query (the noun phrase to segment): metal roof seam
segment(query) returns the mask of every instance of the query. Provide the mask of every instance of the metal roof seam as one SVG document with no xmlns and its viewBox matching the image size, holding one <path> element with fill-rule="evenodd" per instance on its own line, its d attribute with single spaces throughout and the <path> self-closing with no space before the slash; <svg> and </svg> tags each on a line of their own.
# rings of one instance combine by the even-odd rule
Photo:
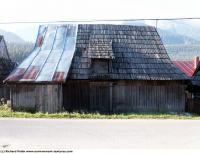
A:
<svg viewBox="0 0 200 154">
<path fill-rule="evenodd" d="M 193 76 L 195 70 L 192 66 L 193 61 L 173 61 L 174 64 L 183 72 L 188 76 L 191 77 Z"/>
<path fill-rule="evenodd" d="M 36 81 L 42 70 L 50 55 L 53 49 L 54 42 L 55 42 L 58 29 L 58 26 L 56 26 L 56 31 L 54 37 L 53 43 L 49 53 L 46 59 L 43 63 L 40 69 L 35 78 L 35 82 Z"/>
<path fill-rule="evenodd" d="M 183 66 L 179 63 L 176 63 L 181 70 L 182 71 L 188 75 L 187 70 L 185 67 L 181 67 Z"/>
<path fill-rule="evenodd" d="M 65 36 L 64 39 L 64 43 L 62 53 L 59 59 L 57 64 L 56 65 L 55 70 L 51 78 L 51 80 L 53 80 L 54 74 L 55 74 L 58 67 L 60 61 L 64 52 L 66 42 L 66 38 L 68 37 Z M 65 28 L 65 35 L 66 35 L 67 31 L 67 28 Z"/>
<path fill-rule="evenodd" d="M 32 61 L 26 69 L 23 75 L 24 76 L 26 72 L 27 72 L 34 60 L 40 52 L 41 50 L 41 46 L 38 48 L 40 48 L 36 55 L 34 57 Z M 41 26 L 40 26 L 38 31 L 38 35 L 36 40 L 37 40 L 39 35 L 39 31 Z M 44 36 L 45 38 L 48 28 L 48 26 L 47 29 L 45 32 Z M 35 42 L 35 46 L 33 50 L 34 51 L 36 47 L 36 43 Z M 28 58 L 28 57 L 27 56 L 27 58 Z M 25 60 L 24 59 L 24 61 L 25 61 Z M 23 80 L 23 77 L 22 78 Z"/>
<path fill-rule="evenodd" d="M 73 45 L 73 51 L 71 57 L 68 57 L 72 59 L 69 59 L 70 63 L 70 65 L 71 67 L 72 60 L 74 56 L 76 48 L 77 35 L 78 31 L 78 24 L 72 26 L 76 29 L 74 29 L 74 34 L 76 35 L 74 35 L 70 38 L 74 38 L 74 45 L 73 43 L 74 47 Z M 66 72 L 66 77 L 64 72 L 63 76 L 62 74 L 64 80 L 65 79 L 66 79 L 68 75 L 69 71 L 70 68 L 68 68 L 68 70 L 63 71 Z M 59 64 L 62 62 L 60 60 Z M 57 66 L 59 67 L 59 65 Z M 64 56 L 64 53 L 63 54 Z M 61 58 L 62 60 L 62 57 Z"/>
<path fill-rule="evenodd" d="M 190 71 L 190 73 L 194 72 L 194 69 L 190 68 L 191 67 L 187 65 L 190 65 L 188 62 L 184 61 L 183 64 L 188 71 L 188 74 Z"/>
</svg>

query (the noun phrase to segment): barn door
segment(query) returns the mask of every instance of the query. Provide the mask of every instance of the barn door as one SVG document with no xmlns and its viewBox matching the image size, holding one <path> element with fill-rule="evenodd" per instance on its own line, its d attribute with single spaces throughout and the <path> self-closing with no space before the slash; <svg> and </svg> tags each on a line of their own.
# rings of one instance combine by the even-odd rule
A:
<svg viewBox="0 0 200 154">
<path fill-rule="evenodd" d="M 90 82 L 90 111 L 93 112 L 108 113 L 112 112 L 112 84 L 108 82 Z"/>
</svg>

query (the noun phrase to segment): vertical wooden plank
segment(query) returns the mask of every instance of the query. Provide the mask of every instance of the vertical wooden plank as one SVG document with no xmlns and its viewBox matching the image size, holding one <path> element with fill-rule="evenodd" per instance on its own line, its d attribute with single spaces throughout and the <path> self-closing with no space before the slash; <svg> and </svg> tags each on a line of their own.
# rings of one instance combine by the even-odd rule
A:
<svg viewBox="0 0 200 154">
<path fill-rule="evenodd" d="M 109 110 L 111 114 L 113 111 L 113 106 L 112 108 L 113 104 L 113 84 L 111 81 L 109 84 L 109 91 L 110 89 L 109 94 L 110 92 L 109 98 L 110 96 L 109 101 L 109 105 L 110 109 Z"/>
</svg>

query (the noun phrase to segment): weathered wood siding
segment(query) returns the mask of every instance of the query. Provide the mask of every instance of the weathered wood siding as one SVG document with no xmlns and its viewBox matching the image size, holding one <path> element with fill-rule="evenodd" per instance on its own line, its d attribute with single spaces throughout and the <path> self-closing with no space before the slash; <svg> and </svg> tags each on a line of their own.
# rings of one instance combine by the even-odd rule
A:
<svg viewBox="0 0 200 154">
<path fill-rule="evenodd" d="M 66 84 L 63 92 L 64 98 L 64 105 L 66 109 L 70 111 L 77 110 L 86 110 L 92 112 L 97 112 L 95 111 L 102 112 L 112 113 L 135 112 L 169 112 L 176 111 L 180 112 L 185 110 L 185 86 L 182 82 L 174 81 L 132 81 L 106 82 L 98 81 L 94 82 L 84 81 L 71 81 Z"/>
<path fill-rule="evenodd" d="M 63 104 L 64 108 L 68 111 L 88 111 L 89 107 L 89 86 L 87 81 L 85 82 L 80 81 L 76 81 L 74 82 L 68 82 L 64 85 L 63 86 Z"/>
<path fill-rule="evenodd" d="M 42 85 L 36 84 L 22 84 L 12 85 L 11 96 L 12 108 L 15 110 L 23 108 L 28 110 L 32 110 L 52 113 L 61 111 L 63 106 L 67 111 L 86 111 L 91 112 L 114 113 L 141 112 L 171 112 L 173 111 L 180 112 L 185 110 L 185 86 L 182 82 L 170 81 L 116 81 L 109 82 L 103 81 L 92 81 L 83 80 L 77 81 L 68 81 L 63 85 L 50 85 L 46 84 Z"/>
<path fill-rule="evenodd" d="M 197 87 L 192 87 L 194 88 L 189 90 L 191 91 L 188 91 L 186 106 L 187 106 L 187 111 L 189 112 L 193 112 L 199 114 L 200 114 L 200 88 L 196 86 Z"/>
<path fill-rule="evenodd" d="M 45 85 L 37 84 L 18 84 L 16 85 L 12 85 L 11 88 L 11 98 L 12 108 L 15 110 L 19 110 L 23 109 L 28 110 L 46 112 L 52 113 L 54 112 L 58 112 L 62 110 L 62 87 L 61 85 L 51 84 L 53 85 L 43 84 Z"/>
<path fill-rule="evenodd" d="M 8 99 L 6 100 L 10 99 L 10 90 L 8 86 L 3 84 L 0 84 L 0 99 L 3 98 Z"/>
<path fill-rule="evenodd" d="M 187 102 L 188 104 L 187 112 L 188 110 L 188 112 L 192 112 L 195 113 L 200 114 L 200 100 L 195 99 L 191 99 Z"/>
<path fill-rule="evenodd" d="M 96 112 L 101 111 L 99 112 L 107 113 L 111 112 L 112 108 L 110 107 L 110 103 L 112 103 L 112 95 L 111 91 L 110 91 L 112 87 L 111 87 L 109 82 L 90 82 L 90 94 L 89 92 L 90 98 L 90 111 Z"/>
<path fill-rule="evenodd" d="M 124 82 L 118 83 L 113 85 L 113 103 L 112 101 L 113 107 L 113 112 L 161 112 L 176 111 L 180 111 L 178 112 L 184 111 L 185 107 L 185 86 L 177 82 L 163 82 L 159 81 L 161 82 Z"/>
</svg>

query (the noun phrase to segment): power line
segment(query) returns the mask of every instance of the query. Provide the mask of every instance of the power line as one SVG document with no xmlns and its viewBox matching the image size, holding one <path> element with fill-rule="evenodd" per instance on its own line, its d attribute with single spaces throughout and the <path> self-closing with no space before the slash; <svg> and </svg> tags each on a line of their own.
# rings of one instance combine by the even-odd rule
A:
<svg viewBox="0 0 200 154">
<path fill-rule="evenodd" d="M 0 22 L 0 24 L 32 24 L 30 23 L 35 24 L 39 24 L 44 23 L 48 24 L 49 22 L 49 24 L 58 23 L 81 23 L 98 22 L 109 22 L 130 21 L 141 21 L 145 20 L 150 21 L 157 21 L 155 22 L 159 21 L 164 20 L 162 21 L 166 20 L 170 21 L 175 20 L 189 20 L 200 19 L 200 17 L 192 17 L 188 18 L 146 18 L 130 19 L 101 19 L 97 20 L 99 19 L 83 20 L 62 20 L 46 21 L 16 21 L 4 22 Z"/>
</svg>

